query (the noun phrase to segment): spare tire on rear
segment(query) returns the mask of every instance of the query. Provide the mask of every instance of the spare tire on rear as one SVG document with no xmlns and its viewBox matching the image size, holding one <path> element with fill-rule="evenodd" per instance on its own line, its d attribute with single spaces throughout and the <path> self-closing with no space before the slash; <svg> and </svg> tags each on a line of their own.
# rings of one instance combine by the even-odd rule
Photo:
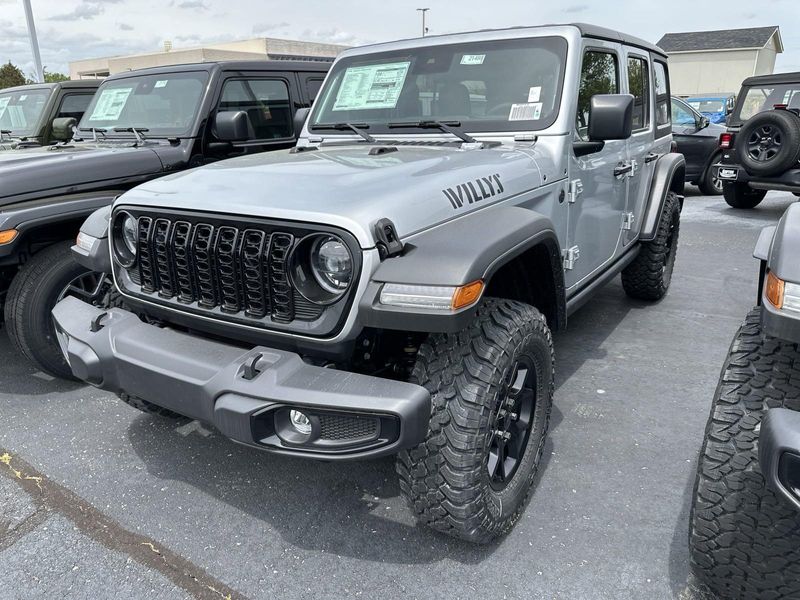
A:
<svg viewBox="0 0 800 600">
<path fill-rule="evenodd" d="M 758 114 L 750 118 L 743 126 L 736 138 L 735 150 L 739 162 L 749 174 L 757 176 L 770 176 L 780 174 L 797 165 L 800 160 L 800 118 L 793 112 L 781 109 L 775 109 Z"/>
</svg>

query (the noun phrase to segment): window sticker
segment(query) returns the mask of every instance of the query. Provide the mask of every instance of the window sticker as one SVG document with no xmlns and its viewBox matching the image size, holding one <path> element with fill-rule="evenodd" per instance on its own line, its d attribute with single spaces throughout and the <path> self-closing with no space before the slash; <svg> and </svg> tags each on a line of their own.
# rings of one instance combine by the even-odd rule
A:
<svg viewBox="0 0 800 600">
<path fill-rule="evenodd" d="M 542 103 L 538 102 L 534 103 L 512 104 L 508 120 L 510 121 L 537 120 L 540 118 L 542 109 Z"/>
<path fill-rule="evenodd" d="M 9 103 L 11 99 L 10 95 L 5 97 L 1 98 L 0 99 L 0 116 L 1 118 L 4 114 Z"/>
<path fill-rule="evenodd" d="M 482 65 L 485 58 L 485 54 L 466 54 L 462 56 L 460 63 L 462 65 Z"/>
<path fill-rule="evenodd" d="M 159 80 L 154 84 L 154 88 L 162 88 L 167 86 L 168 82 L 168 80 Z"/>
<path fill-rule="evenodd" d="M 410 61 L 355 67 L 351 67 L 346 70 L 333 107 L 333 111 L 395 108 L 410 66 Z"/>
<path fill-rule="evenodd" d="M 539 102 L 541 93 L 541 86 L 537 86 L 533 87 L 530 87 L 529 91 L 528 100 L 529 103 Z"/>
<path fill-rule="evenodd" d="M 101 92 L 93 111 L 90 120 L 109 121 L 113 121 L 118 120 L 133 89 L 131 86 L 126 88 L 122 88 L 106 89 Z"/>
<path fill-rule="evenodd" d="M 23 94 L 25 95 L 21 95 L 18 100 L 20 103 L 25 101 L 27 98 L 28 97 L 27 94 Z"/>
</svg>

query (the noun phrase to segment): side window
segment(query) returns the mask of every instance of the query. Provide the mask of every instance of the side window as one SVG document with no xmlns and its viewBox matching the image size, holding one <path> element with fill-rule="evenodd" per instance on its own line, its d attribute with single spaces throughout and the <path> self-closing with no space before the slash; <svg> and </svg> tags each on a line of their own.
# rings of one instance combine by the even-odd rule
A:
<svg viewBox="0 0 800 600">
<path fill-rule="evenodd" d="M 649 77 L 647 62 L 645 58 L 630 56 L 627 64 L 629 91 L 634 97 L 633 122 L 633 131 L 646 130 L 650 124 L 649 106 L 650 102 Z"/>
<path fill-rule="evenodd" d="M 62 101 L 55 118 L 74 118 L 79 121 L 82 117 L 93 97 L 93 94 L 71 94 L 63 97 Z"/>
<path fill-rule="evenodd" d="M 306 88 L 309 99 L 309 101 L 313 104 L 314 101 L 319 92 L 324 80 L 321 78 L 317 79 L 306 79 Z"/>
<path fill-rule="evenodd" d="M 664 128 L 671 127 L 670 114 L 670 99 L 668 73 L 666 66 L 663 62 L 658 61 L 654 61 L 654 73 L 656 101 L 656 125 L 659 129 Z"/>
<path fill-rule="evenodd" d="M 247 113 L 254 132 L 255 139 L 265 140 L 289 138 L 293 136 L 292 113 L 290 103 L 288 87 L 285 81 L 277 79 L 230 79 L 225 82 L 219 106 L 219 111 L 243 111 Z"/>
<path fill-rule="evenodd" d="M 696 118 L 694 113 L 685 105 L 679 101 L 673 99 L 672 104 L 672 112 L 671 116 L 673 125 L 684 127 L 696 127 Z"/>
<path fill-rule="evenodd" d="M 578 99 L 577 120 L 577 128 L 579 136 L 584 140 L 588 139 L 588 126 L 591 97 L 597 94 L 614 94 L 619 93 L 619 68 L 616 54 L 611 52 L 590 50 L 585 53 L 583 61 Z"/>
</svg>

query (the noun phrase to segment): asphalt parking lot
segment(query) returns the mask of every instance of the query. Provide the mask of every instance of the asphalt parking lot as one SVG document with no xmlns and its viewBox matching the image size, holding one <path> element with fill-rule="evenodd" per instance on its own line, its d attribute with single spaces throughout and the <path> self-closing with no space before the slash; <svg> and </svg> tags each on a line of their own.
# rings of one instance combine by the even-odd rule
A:
<svg viewBox="0 0 800 600">
<path fill-rule="evenodd" d="M 689 194 L 685 204 L 676 270 L 668 297 L 655 306 L 627 300 L 616 280 L 571 319 L 568 331 L 556 337 L 558 381 L 551 431 L 535 495 L 511 535 L 493 546 L 475 547 L 445 538 L 416 525 L 401 499 L 391 460 L 337 465 L 276 457 L 236 445 L 195 422 L 177 422 L 141 414 L 102 391 L 51 379 L 28 365 L 0 335 L 0 598 L 225 598 L 433 598 L 634 598 L 695 598 L 688 575 L 687 522 L 696 457 L 718 374 L 733 333 L 754 301 L 757 276 L 751 253 L 761 227 L 775 221 L 795 196 L 772 192 L 755 211 L 734 212 L 720 199 Z"/>
</svg>

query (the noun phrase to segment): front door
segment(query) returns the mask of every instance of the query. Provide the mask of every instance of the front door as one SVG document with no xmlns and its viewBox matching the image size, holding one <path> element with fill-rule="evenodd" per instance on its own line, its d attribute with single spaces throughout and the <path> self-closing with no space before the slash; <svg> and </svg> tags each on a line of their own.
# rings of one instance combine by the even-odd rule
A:
<svg viewBox="0 0 800 600">
<path fill-rule="evenodd" d="M 620 245 L 621 219 L 626 206 L 627 176 L 616 176 L 614 171 L 628 163 L 628 140 L 606 141 L 601 151 L 584 156 L 571 156 L 570 177 L 572 193 L 569 197 L 569 211 L 568 242 L 565 251 L 565 276 L 567 288 L 575 290 L 587 281 L 607 263 L 613 260 Z M 576 118 L 576 141 L 588 140 L 589 110 L 591 97 L 596 94 L 621 94 L 621 46 L 615 43 L 590 40 L 584 49 Z"/>
</svg>

